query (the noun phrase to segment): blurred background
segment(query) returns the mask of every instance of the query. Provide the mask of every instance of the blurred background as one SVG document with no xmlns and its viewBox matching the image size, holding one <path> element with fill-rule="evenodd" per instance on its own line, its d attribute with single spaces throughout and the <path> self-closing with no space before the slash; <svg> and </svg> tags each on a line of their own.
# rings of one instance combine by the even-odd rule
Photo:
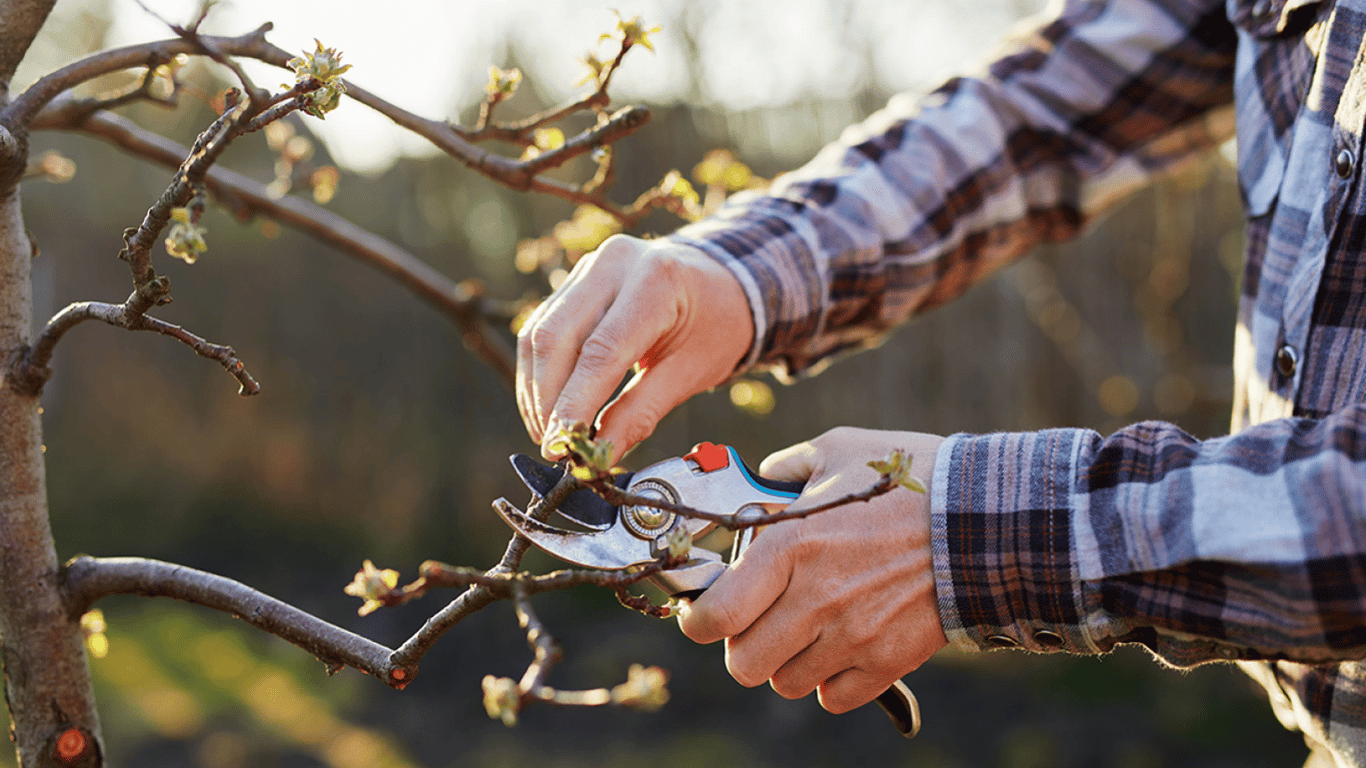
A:
<svg viewBox="0 0 1366 768">
<path fill-rule="evenodd" d="M 177 301 L 157 314 L 237 350 L 264 390 L 245 400 L 221 369 L 167 340 L 88 324 L 61 344 L 44 398 L 50 494 L 58 553 L 157 557 L 223 573 L 386 644 L 397 645 L 443 604 L 444 594 L 361 618 L 343 588 L 365 557 L 410 579 L 423 559 L 487 567 L 501 554 L 508 532 L 488 506 L 495 497 L 525 498 L 506 456 L 531 450 L 509 389 L 464 350 L 454 325 L 374 271 L 268 222 L 242 224 L 213 209 L 206 216 L 210 251 L 193 267 L 156 252 L 156 268 L 173 279 Z M 564 689 L 616 684 L 633 661 L 670 668 L 672 700 L 660 713 L 530 707 L 513 730 L 485 716 L 478 682 L 486 674 L 519 677 L 530 657 L 508 604 L 498 604 L 454 628 L 424 660 L 418 681 L 400 693 L 351 670 L 329 678 L 307 653 L 203 608 L 134 598 L 105 601 L 109 654 L 92 660 L 111 765 L 222 768 L 405 766 L 794 766 L 883 765 L 1016 768 L 1300 765 L 1304 743 L 1276 723 L 1258 690 L 1230 666 L 1167 671 L 1136 647 L 1103 658 L 943 653 L 910 677 L 926 722 L 917 740 L 904 742 L 873 706 L 839 717 L 729 680 L 718 648 L 691 645 L 672 625 L 620 609 L 611 594 L 587 588 L 539 597 L 535 605 L 566 651 L 550 682 Z M 1241 223 L 1233 171 L 1221 153 L 1129 200 L 1073 245 L 1043 249 L 950 305 L 897 332 L 885 345 L 789 387 L 761 378 L 699 397 L 672 414 L 629 461 L 637 468 L 706 440 L 731 443 L 752 460 L 838 425 L 951 433 L 1082 425 L 1107 432 L 1137 419 L 1169 419 L 1202 438 L 1226 432 Z M 793 167 L 899 90 L 923 90 L 989 56 L 991 43 L 1041 6 L 1036 0 L 928 1 L 751 0 L 747 2 L 445 1 L 290 3 L 238 0 L 217 7 L 205 28 L 235 35 L 274 20 L 273 42 L 290 50 L 312 49 L 314 37 L 341 49 L 352 80 L 426 116 L 471 121 L 492 62 L 527 74 L 505 118 L 563 100 L 585 72 L 576 60 L 616 23 L 611 8 L 661 26 L 650 51 L 632 51 L 613 87 L 616 104 L 648 103 L 653 123 L 619 145 L 617 201 L 626 202 L 676 168 L 687 175 L 709 150 L 727 148 L 762 177 Z M 326 118 L 292 123 L 312 148 L 305 162 L 344 171 L 328 207 L 406 246 L 454 279 L 479 278 L 496 297 L 541 295 L 547 277 L 517 270 L 516 247 L 573 214 L 568 203 L 510 193 L 403 136 L 352 102 Z M 129 289 L 119 233 L 137 222 L 171 177 L 84 136 L 36 135 L 35 152 L 58 151 L 76 165 L 70 183 L 27 182 L 26 220 L 40 248 L 34 287 L 40 321 L 73 300 L 121 301 Z M 62 0 L 15 86 L 98 47 L 168 37 L 162 24 L 132 0 Z M 137 105 L 124 114 L 187 143 L 208 122 L 223 73 L 191 64 L 179 111 Z M 236 143 L 224 163 L 269 182 L 276 158 L 261 137 Z M 193 4 L 146 0 L 155 12 L 178 22 L 192 18 Z M 679 223 L 659 213 L 641 231 L 666 232 Z M 546 571 L 556 563 L 533 555 L 525 564 Z M 263 84 L 286 76 L 257 68 Z"/>
</svg>

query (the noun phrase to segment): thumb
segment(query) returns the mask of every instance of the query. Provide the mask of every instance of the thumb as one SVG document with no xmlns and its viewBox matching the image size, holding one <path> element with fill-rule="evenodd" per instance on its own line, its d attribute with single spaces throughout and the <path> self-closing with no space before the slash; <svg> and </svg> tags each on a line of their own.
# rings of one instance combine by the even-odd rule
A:
<svg viewBox="0 0 1366 768">
<path fill-rule="evenodd" d="M 766 457 L 761 463 L 759 468 L 760 474 L 769 479 L 784 481 L 806 482 L 818 472 L 820 464 L 818 450 L 809 442 L 803 442 L 778 451 Z"/>
</svg>

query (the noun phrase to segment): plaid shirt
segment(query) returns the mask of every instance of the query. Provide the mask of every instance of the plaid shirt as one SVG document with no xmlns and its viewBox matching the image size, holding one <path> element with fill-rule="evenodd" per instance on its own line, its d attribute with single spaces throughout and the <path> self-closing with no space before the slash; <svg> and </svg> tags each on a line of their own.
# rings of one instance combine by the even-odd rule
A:
<svg viewBox="0 0 1366 768">
<path fill-rule="evenodd" d="M 1240 181 L 1247 208 L 1248 245 L 1236 337 L 1234 422 L 1231 436 L 1200 442 L 1167 423 L 1139 423 L 1107 437 L 1082 429 L 952 437 L 943 444 L 934 470 L 931 523 L 940 614 L 951 643 L 969 649 L 1016 646 L 1038 651 L 1105 652 L 1120 642 L 1139 642 L 1175 666 L 1235 659 L 1265 685 L 1281 721 L 1306 733 L 1323 761 L 1366 766 L 1366 654 L 1366 206 L 1361 174 L 1366 106 L 1366 0 L 1067 0 L 1058 14 L 1011 42 L 1005 54 L 978 76 L 953 80 L 926 99 L 900 98 L 764 194 L 739 197 L 715 216 L 672 235 L 728 263 L 748 293 L 758 335 L 748 362 L 792 375 L 810 371 L 839 351 L 876 342 L 885 329 L 953 297 L 1040 241 L 1070 237 L 1107 205 L 1157 174 L 1210 149 L 1237 128 Z"/>
</svg>

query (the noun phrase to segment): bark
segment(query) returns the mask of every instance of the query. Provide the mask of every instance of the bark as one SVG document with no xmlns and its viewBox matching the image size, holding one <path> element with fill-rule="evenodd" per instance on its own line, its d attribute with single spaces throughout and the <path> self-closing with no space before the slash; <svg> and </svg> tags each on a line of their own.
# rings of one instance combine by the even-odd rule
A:
<svg viewBox="0 0 1366 768">
<path fill-rule="evenodd" d="M 6 384 L 0 387 L 0 658 L 3 662 L 5 693 L 21 768 L 102 766 L 98 718 L 79 624 L 67 611 L 59 591 L 59 572 L 48 516 L 39 399 L 21 395 Z M 32 326 L 31 246 L 22 218 L 16 180 L 26 164 L 26 137 L 5 131 L 0 169 L 0 286 L 0 359 L 9 360 L 28 343 Z M 0 0 L 0 104 L 8 102 L 9 82 L 55 0 Z"/>
<path fill-rule="evenodd" d="M 48 15 L 55 4 L 55 0 L 0 0 L 0 39 L 0 102 L 7 102 L 8 86 L 18 66 Z"/>
<path fill-rule="evenodd" d="M 38 398 L 22 396 L 9 386 L 0 386 L 0 637 L 6 695 L 21 767 L 99 765 L 98 720 L 78 621 L 68 615 L 59 591 L 58 566 L 49 523 Z M 0 199 L 0 355 L 10 358 L 28 342 L 32 320 L 30 268 L 31 248 L 20 214 L 18 190 L 11 190 Z M 73 748 L 86 756 L 63 761 L 58 755 L 59 749 L 69 755 Z"/>
</svg>

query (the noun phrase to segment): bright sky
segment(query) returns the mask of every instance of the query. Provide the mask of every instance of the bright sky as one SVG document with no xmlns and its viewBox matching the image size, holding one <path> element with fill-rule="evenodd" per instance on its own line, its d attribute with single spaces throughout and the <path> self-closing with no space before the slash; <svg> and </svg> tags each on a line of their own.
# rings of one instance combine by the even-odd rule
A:
<svg viewBox="0 0 1366 768">
<path fill-rule="evenodd" d="M 615 22 L 611 8 L 664 29 L 652 38 L 657 53 L 634 49 L 612 85 L 616 102 L 670 102 L 690 97 L 734 109 L 781 105 L 812 96 L 835 97 L 852 93 L 871 76 L 883 90 L 926 89 L 981 56 L 1020 18 L 1039 9 L 1042 0 L 974 0 L 970 15 L 954 0 L 390 0 L 386 4 L 367 0 L 225 0 L 214 9 L 205 29 L 218 34 L 240 34 L 268 20 L 276 25 L 269 39 L 290 52 L 313 48 L 314 37 L 343 52 L 343 62 L 354 65 L 347 77 L 404 107 L 432 118 L 451 117 L 481 98 L 490 62 L 506 66 L 514 49 L 531 82 L 551 99 L 566 98 L 584 71 L 578 61 Z M 419 154 L 431 150 L 366 109 L 346 103 L 316 128 L 340 163 L 357 170 L 380 170 L 399 153 Z M 112 25 L 107 44 L 118 45 L 168 37 L 164 26 L 132 0 L 107 0 Z M 104 0 L 62 0 L 44 33 L 72 37 L 86 8 L 105 6 Z M 199 0 L 144 0 L 147 6 L 168 19 L 183 23 L 193 16 Z M 43 61 L 45 48 L 36 44 L 31 68 L 50 68 L 66 61 Z M 265 68 L 253 72 L 263 83 L 284 82 L 282 71 Z M 698 47 L 695 57 L 687 46 L 682 32 L 690 29 Z M 696 76 L 701 92 L 687 93 Z"/>
</svg>

